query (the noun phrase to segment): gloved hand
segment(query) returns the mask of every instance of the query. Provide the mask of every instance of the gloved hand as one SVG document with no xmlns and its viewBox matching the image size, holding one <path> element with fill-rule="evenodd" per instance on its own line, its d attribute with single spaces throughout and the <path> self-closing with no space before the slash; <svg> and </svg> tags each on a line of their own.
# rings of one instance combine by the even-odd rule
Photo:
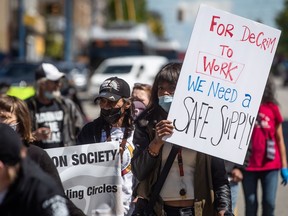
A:
<svg viewBox="0 0 288 216">
<path fill-rule="evenodd" d="M 280 183 L 283 184 L 285 187 L 288 182 L 288 168 L 282 168 L 281 171 L 282 182 Z"/>
</svg>

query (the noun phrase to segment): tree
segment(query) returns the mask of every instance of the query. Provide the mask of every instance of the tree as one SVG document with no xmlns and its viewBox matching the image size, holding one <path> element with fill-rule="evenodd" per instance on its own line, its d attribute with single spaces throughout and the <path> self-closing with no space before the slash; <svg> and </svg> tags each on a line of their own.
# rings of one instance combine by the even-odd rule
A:
<svg viewBox="0 0 288 216">
<path fill-rule="evenodd" d="M 123 21 L 139 23 L 147 23 L 150 27 L 152 32 L 158 37 L 163 37 L 164 33 L 164 29 L 162 21 L 160 15 L 154 12 L 149 12 L 147 9 L 146 0 L 110 0 L 108 4 L 108 13 L 109 15 L 108 22 Z"/>
<path fill-rule="evenodd" d="M 280 29 L 282 31 L 277 50 L 277 53 L 286 57 L 287 59 L 288 57 L 288 19 L 288 0 L 285 0 L 283 10 L 277 15 L 276 20 L 275 18 L 276 23 Z"/>
</svg>

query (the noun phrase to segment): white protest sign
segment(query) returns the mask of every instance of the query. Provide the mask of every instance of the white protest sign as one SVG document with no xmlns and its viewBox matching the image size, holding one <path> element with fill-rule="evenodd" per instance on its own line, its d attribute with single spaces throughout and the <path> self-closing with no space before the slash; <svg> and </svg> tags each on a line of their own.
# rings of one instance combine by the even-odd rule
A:
<svg viewBox="0 0 288 216">
<path fill-rule="evenodd" d="M 172 121 L 175 128 L 172 136 L 168 137 L 166 141 L 240 164 L 243 164 L 257 113 L 281 32 L 278 30 L 250 20 L 216 9 L 201 4 L 196 20 L 184 61 L 168 117 Z"/>
<path fill-rule="evenodd" d="M 52 159 L 58 171 L 64 187 L 66 196 L 71 199 L 76 206 L 89 216 L 100 215 L 123 215 L 123 211 L 121 175 L 121 169 L 119 151 L 119 141 L 109 142 L 58 148 L 46 149 L 47 152 Z"/>
</svg>

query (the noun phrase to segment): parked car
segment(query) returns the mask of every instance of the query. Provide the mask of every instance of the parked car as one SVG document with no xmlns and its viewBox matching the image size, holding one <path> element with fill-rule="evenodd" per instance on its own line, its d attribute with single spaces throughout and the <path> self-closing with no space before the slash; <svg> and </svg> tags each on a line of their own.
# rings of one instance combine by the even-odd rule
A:
<svg viewBox="0 0 288 216">
<path fill-rule="evenodd" d="M 126 56 L 124 57 L 115 57 L 104 60 L 94 72 L 91 77 L 90 82 L 88 88 L 88 94 L 92 97 L 96 97 L 99 92 L 100 84 L 106 79 L 113 76 L 116 76 L 125 80 L 129 84 L 132 89 L 134 83 L 141 83 L 152 84 L 155 76 L 162 66 L 168 63 L 168 59 L 164 57 L 160 56 Z"/>
<path fill-rule="evenodd" d="M 35 70 L 40 64 L 40 63 L 20 61 L 18 62 L 12 62 L 2 65 L 1 69 L 0 70 L 0 74 L 1 82 L 3 82 L 7 83 L 11 85 L 18 86 L 16 85 L 23 86 L 33 84 L 34 80 L 35 80 L 34 75 Z"/>
<path fill-rule="evenodd" d="M 52 62 L 58 69 L 60 71 L 66 74 L 67 78 L 71 81 L 72 81 L 75 86 L 77 90 L 84 91 L 88 90 L 87 89 L 87 85 L 89 73 L 89 70 L 87 65 L 83 63 L 75 62 L 69 62 L 62 61 L 58 62 Z"/>
<path fill-rule="evenodd" d="M 35 91 L 33 86 L 35 78 L 34 77 L 34 73 L 35 69 L 39 66 L 40 63 L 30 62 L 21 61 L 17 62 L 12 62 L 2 65 L 1 64 L 0 75 L 0 86 L 3 86 L 7 88 L 7 89 L 6 93 L 20 98 L 25 99 L 33 95 L 34 95 Z"/>
</svg>

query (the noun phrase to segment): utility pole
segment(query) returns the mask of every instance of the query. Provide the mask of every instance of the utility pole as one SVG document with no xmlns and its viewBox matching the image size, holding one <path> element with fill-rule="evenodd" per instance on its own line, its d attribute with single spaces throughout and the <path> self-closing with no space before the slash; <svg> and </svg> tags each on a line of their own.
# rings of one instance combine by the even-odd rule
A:
<svg viewBox="0 0 288 216">
<path fill-rule="evenodd" d="M 123 11 L 122 0 L 115 0 L 115 13 L 116 21 L 122 21 L 124 20 Z"/>
<path fill-rule="evenodd" d="M 135 7 L 134 0 L 126 0 L 128 15 L 128 17 L 129 21 L 136 21 Z"/>
<path fill-rule="evenodd" d="M 73 15 L 73 6 L 74 0 L 65 0 L 65 9 L 64 7 L 65 13 L 65 27 L 64 52 L 64 57 L 65 61 L 71 62 L 72 60 L 72 51 L 71 47 L 73 38 L 72 36 L 73 20 L 72 13 Z"/>
<path fill-rule="evenodd" d="M 19 18 L 18 23 L 19 27 L 18 38 L 18 56 L 20 60 L 24 60 L 25 58 L 25 37 L 26 31 L 25 33 L 24 18 L 24 0 L 18 0 L 19 8 L 18 12 Z"/>
</svg>

